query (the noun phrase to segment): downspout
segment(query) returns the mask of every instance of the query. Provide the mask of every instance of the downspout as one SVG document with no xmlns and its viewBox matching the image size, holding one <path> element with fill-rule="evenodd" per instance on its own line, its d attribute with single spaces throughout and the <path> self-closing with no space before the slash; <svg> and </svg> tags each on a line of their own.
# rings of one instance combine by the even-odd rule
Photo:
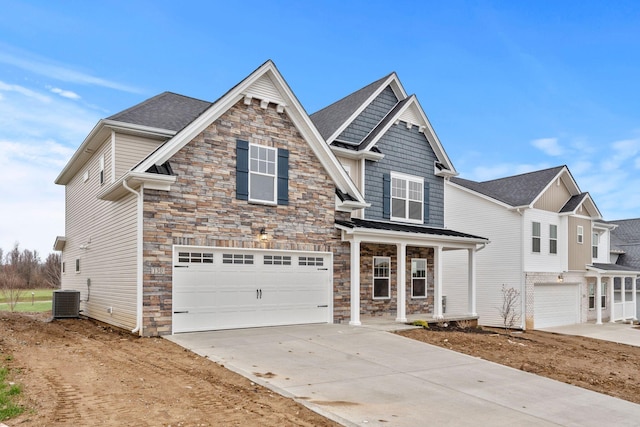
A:
<svg viewBox="0 0 640 427">
<path fill-rule="evenodd" d="M 138 192 L 133 189 L 127 184 L 126 178 L 123 182 L 123 187 L 137 197 L 137 244 L 137 261 L 136 286 L 137 290 L 136 315 L 136 324 L 135 328 L 131 330 L 131 333 L 137 333 L 141 336 L 142 320 L 142 313 L 143 309 L 142 305 L 143 295 L 143 276 L 142 261 L 143 257 L 142 238 L 142 233 L 143 229 L 142 225 L 143 213 L 143 194 L 142 189 Z"/>
</svg>

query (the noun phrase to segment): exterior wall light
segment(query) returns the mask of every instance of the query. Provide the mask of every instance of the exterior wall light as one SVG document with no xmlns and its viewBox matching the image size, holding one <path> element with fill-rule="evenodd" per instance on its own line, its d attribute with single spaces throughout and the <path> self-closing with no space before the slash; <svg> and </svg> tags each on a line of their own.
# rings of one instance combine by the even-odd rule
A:
<svg viewBox="0 0 640 427">
<path fill-rule="evenodd" d="M 561 273 L 560 273 L 557 278 L 557 282 L 560 283 L 562 283 L 564 280 L 563 274 Z"/>
<path fill-rule="evenodd" d="M 259 239 L 261 242 L 265 242 L 268 240 L 269 236 L 267 233 L 265 228 L 263 227 L 262 227 L 259 232 Z"/>
</svg>

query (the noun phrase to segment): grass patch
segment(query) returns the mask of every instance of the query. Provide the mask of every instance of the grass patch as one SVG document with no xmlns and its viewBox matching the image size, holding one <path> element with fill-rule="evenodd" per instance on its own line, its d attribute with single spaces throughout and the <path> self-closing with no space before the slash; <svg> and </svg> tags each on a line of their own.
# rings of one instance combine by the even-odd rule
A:
<svg viewBox="0 0 640 427">
<path fill-rule="evenodd" d="M 8 383 L 9 370 L 3 366 L 0 370 L 0 421 L 4 421 L 21 414 L 25 409 L 16 403 L 15 402 L 16 398 L 20 395 L 21 390 L 20 386 Z"/>
<path fill-rule="evenodd" d="M 43 312 L 52 310 L 52 301 L 36 301 L 35 303 L 27 302 L 18 302 L 14 308 L 14 312 Z M 0 303 L 0 311 L 10 311 L 10 307 L 8 303 Z"/>
<path fill-rule="evenodd" d="M 29 303 L 33 300 L 37 302 L 38 301 L 51 301 L 54 289 L 25 289 L 20 291 L 20 297 L 18 302 L 22 302 Z M 7 303 L 7 298 L 0 291 L 0 303 Z"/>
</svg>

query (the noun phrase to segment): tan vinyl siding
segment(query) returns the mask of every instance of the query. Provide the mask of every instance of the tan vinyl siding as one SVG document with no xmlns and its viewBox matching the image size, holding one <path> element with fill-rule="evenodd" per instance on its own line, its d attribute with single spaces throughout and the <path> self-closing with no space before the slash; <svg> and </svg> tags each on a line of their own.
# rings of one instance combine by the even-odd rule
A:
<svg viewBox="0 0 640 427">
<path fill-rule="evenodd" d="M 125 134 L 116 133 L 115 138 L 115 180 L 119 179 L 121 176 L 144 159 L 160 145 L 164 142 L 163 141 Z"/>
<path fill-rule="evenodd" d="M 81 308 L 86 316 L 123 328 L 132 329 L 136 322 L 136 247 L 137 237 L 136 214 L 136 199 L 134 195 L 128 196 L 117 202 L 100 201 L 95 195 L 104 187 L 99 184 L 99 158 L 105 155 L 105 178 L 110 177 L 111 142 L 109 138 L 97 151 L 66 187 L 66 235 L 67 241 L 62 256 L 65 263 L 65 272 L 62 276 L 62 288 L 81 291 Z M 80 259 L 80 273 L 75 272 L 75 259 Z M 85 183 L 83 177 L 87 167 L 89 171 L 89 180 Z M 108 313 L 108 307 L 112 307 L 112 313 Z M 81 245 L 87 245 L 87 249 L 82 249 Z"/>
<path fill-rule="evenodd" d="M 569 217 L 568 226 L 568 234 L 569 270 L 574 271 L 585 270 L 585 266 L 591 263 L 592 258 L 591 257 L 592 250 L 591 243 L 592 238 L 591 233 L 591 222 L 589 219 L 574 217 Z M 578 237 L 578 226 L 583 226 L 583 243 L 579 244 L 577 241 Z"/>
<path fill-rule="evenodd" d="M 571 194 L 561 179 L 557 179 L 543 194 L 534 204 L 534 208 L 558 213 L 571 197 Z"/>
</svg>

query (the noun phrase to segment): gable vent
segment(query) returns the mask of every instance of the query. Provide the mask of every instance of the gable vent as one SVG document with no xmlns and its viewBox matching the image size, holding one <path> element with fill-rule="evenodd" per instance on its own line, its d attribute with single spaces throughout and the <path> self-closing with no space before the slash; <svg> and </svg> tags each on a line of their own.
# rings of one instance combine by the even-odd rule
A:
<svg viewBox="0 0 640 427">
<path fill-rule="evenodd" d="M 73 290 L 57 290 L 53 292 L 52 305 L 52 314 L 54 319 L 61 318 L 75 318 L 79 317 L 80 292 Z"/>
</svg>

